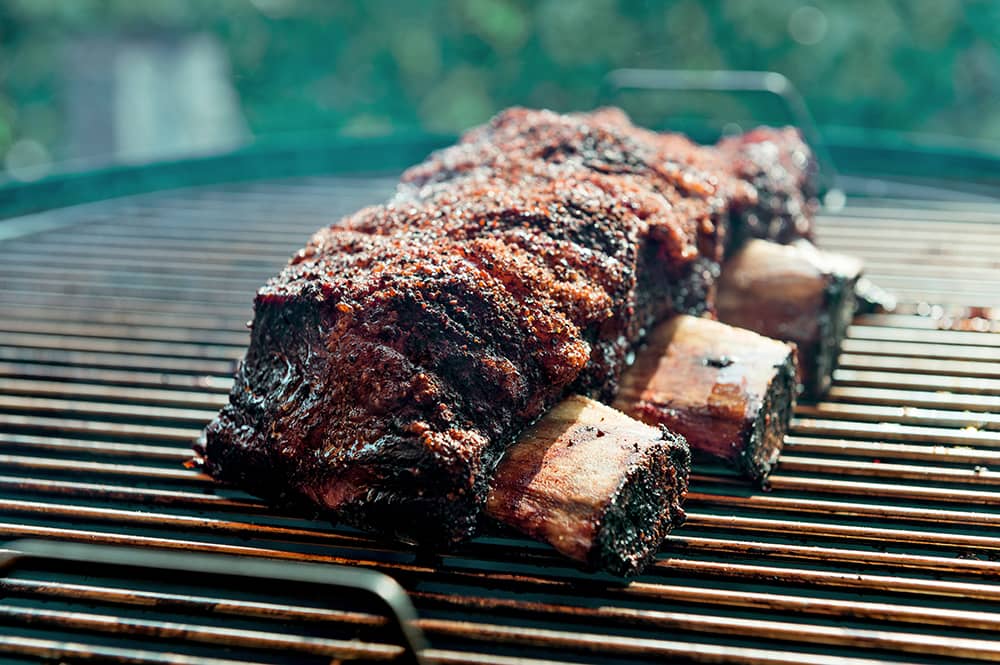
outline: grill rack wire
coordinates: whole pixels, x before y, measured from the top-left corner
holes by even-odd
[[[661,662],[762,663],[982,662],[1000,660],[1000,471],[1000,339],[992,316],[1000,303],[1000,205],[869,200],[820,219],[820,244],[865,258],[871,279],[901,297],[897,313],[860,315],[850,329],[830,396],[818,405],[799,407],[779,467],[766,490],[754,490],[732,478],[696,472],[688,505],[690,522],[669,538],[652,569],[630,585],[580,572],[541,545],[502,533],[481,537],[457,552],[431,557],[342,528],[273,512],[256,500],[184,467],[191,441],[225,401],[234,364],[246,346],[251,293],[317,228],[388,193],[390,178],[326,177],[178,190],[61,209],[13,220],[21,231],[0,242],[0,544],[26,538],[61,544],[119,545],[139,563],[163,552],[298,566],[302,562],[345,565],[386,573],[404,587],[419,616],[412,624],[430,643],[420,656],[431,663]],[[39,554],[0,569],[0,652],[13,661],[164,663],[380,662],[411,657],[389,611],[314,585],[101,563],[99,552],[77,548],[58,556],[36,542]]]

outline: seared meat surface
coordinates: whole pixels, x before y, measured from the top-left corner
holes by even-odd
[[[274,501],[311,504],[333,517],[409,540],[443,544],[470,535],[497,458],[523,427],[545,412],[570,389],[614,386],[627,349],[638,337],[645,318],[656,320],[672,310],[674,274],[698,257],[676,247],[691,240],[674,227],[663,198],[636,189],[628,199],[594,179],[563,178],[518,187],[468,186],[418,202],[369,208],[321,232],[257,295],[251,345],[238,373],[229,404],[206,430],[205,453],[210,472]]]
[[[675,227],[691,243],[677,245],[678,252],[670,257],[683,260],[696,254],[716,262],[721,259],[726,224],[730,207],[734,203],[749,205],[755,198],[755,191],[722,169],[706,170],[717,164],[707,150],[678,137],[665,136],[633,126],[625,115],[617,109],[603,109],[590,113],[562,115],[551,112],[515,108],[502,112],[489,125],[469,131],[459,143],[436,153],[423,163],[408,170],[403,177],[404,184],[415,188],[432,183],[454,181],[486,172],[494,177],[517,183],[526,179],[551,178],[566,174],[601,174],[615,181],[633,182],[662,196],[680,223]]]
[[[614,396],[626,354],[654,323],[673,313],[711,313],[727,227],[734,210],[754,205],[758,192],[721,166],[716,151],[633,127],[622,113],[611,109],[576,116],[513,108],[405,174],[397,196],[386,205],[370,207],[321,231],[257,295],[250,348],[240,366],[228,404],[206,430],[198,447],[209,473],[277,503],[308,507],[319,514],[409,541],[437,545],[458,542],[472,533],[498,459],[519,433],[569,393],[585,393],[607,400]]]
[[[817,177],[817,165],[812,152],[804,142],[798,130],[791,128],[778,129],[762,127],[740,135],[723,139],[716,145],[721,160],[736,177],[753,186],[757,193],[756,202],[734,207],[730,248],[734,249],[754,238],[785,244],[798,239],[812,239],[815,212],[819,209]]]

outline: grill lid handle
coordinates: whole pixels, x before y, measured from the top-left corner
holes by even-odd
[[[405,652],[399,662],[421,665],[423,661],[421,654],[428,646],[417,624],[417,613],[404,588],[390,576],[371,570],[306,562],[288,562],[227,555],[151,551],[129,547],[53,542],[26,539],[7,542],[0,551],[0,572],[5,572],[23,561],[42,560],[142,568],[176,572],[320,585],[342,594],[355,594],[358,599],[375,600],[400,636]]]
[[[819,164],[819,176],[825,199],[843,201],[843,192],[838,183],[838,175],[836,167],[802,95],[787,77],[780,73],[768,71],[722,70],[619,69],[608,73],[603,82],[601,96],[609,96],[622,90],[681,91],[702,91],[734,94],[749,93],[762,93],[777,97],[791,120],[802,132],[815,153]]]

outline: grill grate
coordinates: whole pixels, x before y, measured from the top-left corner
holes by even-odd
[[[226,398],[234,362],[246,346],[250,296],[317,227],[386,194],[392,183],[386,179],[319,178],[171,192],[74,207],[16,220],[0,253],[0,543],[20,538],[126,546],[141,556],[166,551],[269,561],[347,564],[386,573],[401,583],[416,606],[429,662],[458,663],[657,661],[763,663],[1000,661],[1000,510],[1000,345],[1000,336],[990,333],[1000,294],[1000,206],[872,201],[821,220],[821,244],[865,258],[871,279],[901,296],[899,314],[859,316],[851,330],[828,401],[799,409],[781,464],[767,491],[755,491],[730,478],[695,474],[687,525],[670,538],[653,569],[629,586],[581,573],[542,546],[503,533],[477,539],[456,553],[427,557],[354,531],[271,512],[257,500],[183,467],[192,439]],[[230,584],[62,563],[7,569],[0,581],[0,650],[25,660],[107,660],[132,663],[321,662],[403,658],[406,652],[378,632],[385,619],[356,607],[329,607],[338,598],[319,589],[252,582]]]

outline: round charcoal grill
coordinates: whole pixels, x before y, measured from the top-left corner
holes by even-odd
[[[429,558],[351,530],[282,514],[185,466],[191,441],[226,399],[233,367],[245,347],[252,294],[315,229],[390,192],[395,177],[351,174],[284,177],[346,164],[359,171],[392,171],[425,155],[430,143],[263,156],[257,155],[113,172],[8,189],[0,235],[0,538],[7,545],[0,574],[0,649],[5,661],[160,663],[335,663],[348,662],[511,663],[696,662],[729,663],[938,663],[1000,659],[1000,337],[995,319],[1000,303],[1000,203],[910,183],[905,197],[849,197],[847,207],[818,221],[821,246],[865,258],[869,278],[901,299],[896,313],[858,315],[847,342],[827,401],[799,409],[778,470],[764,492],[725,477],[695,474],[686,525],[667,540],[655,566],[630,585],[582,573],[542,545],[505,535],[484,536],[453,553]],[[872,180],[846,177],[850,189],[872,190]],[[176,187],[210,180],[231,183]]]

